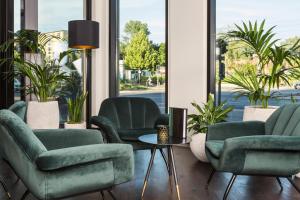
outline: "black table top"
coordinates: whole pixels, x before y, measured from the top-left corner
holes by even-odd
[[[158,134],[149,134],[141,136],[138,138],[141,142],[149,144],[158,145],[166,146],[180,144],[185,144],[191,142],[187,139],[183,139],[171,137],[167,138],[169,139],[165,141],[159,141],[157,135]]]

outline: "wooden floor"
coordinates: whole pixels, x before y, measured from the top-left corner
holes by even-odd
[[[205,184],[211,170],[210,165],[199,162],[193,156],[188,148],[177,147],[174,150],[178,175],[179,179],[182,200],[221,200],[227,184],[232,174],[217,173],[214,177],[208,190],[205,189]],[[274,178],[264,177],[251,177],[239,176],[236,181],[229,196],[228,200],[287,200],[300,199],[300,196],[285,179],[282,179],[284,187],[283,191],[280,191],[280,187]],[[163,161],[161,155],[157,153],[151,174],[147,190],[146,189],[144,200],[169,200],[176,199],[175,190],[172,191],[165,166]],[[136,153],[136,168],[135,179],[128,183],[115,187],[113,191],[118,200],[139,200],[144,177],[146,172],[148,163],[150,158],[150,151],[140,151]],[[13,200],[19,200],[25,189],[21,181],[14,183],[16,178],[9,168],[4,163],[0,163],[1,177],[5,179],[13,196]],[[72,198],[68,198],[68,200],[101,200],[99,193],[91,193],[93,194],[84,195]],[[0,200],[7,200],[1,187],[0,192]],[[31,196],[25,200],[36,200]],[[105,200],[111,200],[107,194]],[[296,183],[300,186],[300,178]],[[174,184],[172,179],[171,184]]]

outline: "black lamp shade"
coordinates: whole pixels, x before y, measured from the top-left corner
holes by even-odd
[[[82,49],[94,49],[99,48],[99,23],[94,21],[86,20],[75,20],[73,21],[69,21],[68,26],[69,31],[68,36],[69,47],[71,48]]]

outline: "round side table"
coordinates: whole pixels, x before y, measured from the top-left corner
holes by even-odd
[[[147,134],[149,135],[145,135],[138,137],[139,141],[144,143],[151,144],[153,145],[153,149],[151,151],[151,158],[148,167],[143,186],[142,194],[141,197],[143,198],[147,185],[150,173],[153,163],[156,151],[158,147],[166,147],[168,152],[168,156],[167,167],[169,173],[169,177],[173,175],[176,187],[177,196],[179,200],[180,200],[180,193],[178,181],[178,177],[177,176],[175,162],[173,150],[173,145],[184,144],[188,143],[190,141],[187,139],[182,139],[171,137],[169,137],[167,141],[162,141],[158,140],[157,135],[158,134]]]

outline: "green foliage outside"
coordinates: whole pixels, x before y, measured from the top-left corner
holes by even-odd
[[[216,106],[215,105],[214,97],[210,94],[209,97],[208,102],[204,104],[201,106],[194,102],[193,101],[192,106],[196,109],[197,113],[188,115],[188,130],[193,132],[194,134],[197,133],[207,133],[208,127],[208,126],[213,125],[220,122],[224,122],[226,119],[228,115],[233,109],[233,107],[224,107],[226,106],[226,102],[222,102],[220,105]]]
[[[124,39],[125,41],[128,40],[138,33],[141,32],[148,36],[150,35],[150,32],[147,24],[140,21],[134,20],[130,20],[130,21],[126,23],[124,30],[124,31],[126,35]]]
[[[129,21],[125,26],[124,31],[126,35],[120,43],[120,55],[124,62],[125,68],[129,70],[148,70],[152,72],[156,71],[156,67],[165,65],[165,43],[158,44],[154,44],[149,38],[150,32],[147,24],[140,21]]]
[[[150,41],[146,34],[144,32],[140,31],[134,35],[133,36],[128,44],[125,49],[124,63],[126,68],[129,69],[135,69],[155,71],[155,68],[158,64],[158,52],[154,50]]]

